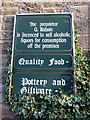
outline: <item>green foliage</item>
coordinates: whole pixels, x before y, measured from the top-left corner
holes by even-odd
[[[55,95],[48,95],[44,96],[40,94],[38,94],[38,98],[32,97],[29,93],[28,97],[24,92],[24,96],[20,93],[19,92],[19,97],[17,99],[16,95],[12,96],[10,102],[10,103],[8,101],[9,97],[10,97],[9,93],[13,86],[10,86],[10,79],[12,75],[11,70],[11,64],[9,67],[4,73],[5,73],[4,78],[5,78],[4,82],[6,86],[6,96],[4,100],[4,102],[9,104],[12,106],[12,111],[15,111],[16,114],[14,115],[18,115],[21,118],[29,119],[31,120],[35,119],[48,120],[58,120],[66,118],[67,119],[76,118],[87,119],[90,117],[89,114],[89,77],[89,72],[88,61],[86,57],[84,55],[83,57],[83,52],[82,48],[79,47],[78,37],[77,35],[77,31],[75,31],[75,59],[74,61],[75,65],[73,71],[74,69],[74,76],[76,80],[76,96],[72,95],[70,96],[64,95],[62,91],[60,89],[61,96]],[[10,46],[7,50],[9,52],[8,54],[11,58],[11,48]],[[11,46],[11,44],[9,45]]]

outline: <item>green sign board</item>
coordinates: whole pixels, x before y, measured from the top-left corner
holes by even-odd
[[[24,91],[36,95],[37,93],[48,94],[59,94],[59,89],[62,89],[63,93],[68,94],[72,94],[74,89],[73,70],[72,71],[73,63],[74,50],[73,45],[73,21],[72,14],[37,14],[21,15],[21,14],[15,16],[14,30],[13,41],[13,45],[12,66],[12,73],[13,71],[12,83],[13,87],[12,94],[18,94],[19,91],[23,94]]]

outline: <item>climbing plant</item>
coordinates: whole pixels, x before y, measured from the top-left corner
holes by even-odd
[[[75,96],[73,95],[68,96],[66,95],[60,90],[61,96],[55,95],[49,95],[43,96],[45,95],[38,94],[37,99],[30,94],[26,95],[26,93],[23,94],[23,96],[20,92],[18,97],[15,95],[11,97],[10,101],[9,103],[9,99],[10,95],[9,94],[11,90],[12,87],[13,89],[13,86],[10,86],[10,79],[12,75],[11,70],[11,65],[9,65],[9,68],[5,71],[4,72],[4,82],[6,86],[6,95],[4,99],[4,102],[10,104],[8,105],[12,106],[12,111],[15,111],[15,115],[18,115],[18,117],[33,120],[33,119],[40,120],[58,120],[66,118],[66,119],[75,118],[80,118],[88,120],[90,116],[89,115],[89,91],[90,93],[89,86],[89,81],[90,83],[89,76],[89,72],[88,61],[86,57],[84,56],[83,55],[83,49],[79,47],[78,37],[78,33],[76,30],[74,35],[75,47],[75,61],[74,59],[75,65],[73,69],[74,71],[74,76],[76,80],[76,94]],[[7,48],[8,54],[11,62],[11,48],[12,44],[9,44],[9,48]]]

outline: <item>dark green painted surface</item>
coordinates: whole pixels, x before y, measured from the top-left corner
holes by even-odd
[[[20,37],[16,37],[16,49],[19,50],[70,50],[72,48],[71,33],[72,35],[71,30],[72,25],[71,16],[69,15],[60,15],[56,14],[58,15],[32,15],[28,16],[24,15],[22,16],[17,16],[16,31],[16,36],[18,36],[18,32],[20,35]],[[45,47],[41,44],[50,44],[49,42],[45,43],[45,39],[49,39],[47,38],[51,39],[55,39],[59,42],[59,48],[42,48]],[[41,45],[41,47],[39,48],[32,48],[28,48],[28,42],[25,42],[27,40],[25,40],[26,38],[34,42],[29,42],[33,44],[33,47],[34,47],[34,43],[37,43]],[[68,32],[70,36],[66,37],[63,37],[55,36],[57,32],[59,34],[57,35],[62,35],[59,33],[65,33],[63,34],[67,33]],[[48,32],[44,32],[42,30],[41,32],[40,25],[42,29],[42,27],[47,29],[51,28],[53,29],[53,33],[52,31]],[[34,36],[32,37],[25,37],[26,33],[27,34],[31,35],[33,32]],[[30,22],[36,23],[36,26],[35,27],[31,26],[30,27]],[[40,40],[40,42],[35,42],[35,38],[41,39]],[[57,45],[57,41],[56,43],[55,40],[53,40],[55,41],[50,43],[56,45]],[[60,39],[67,39],[66,41],[68,42],[61,42],[62,40]],[[37,28],[38,32],[34,32],[34,28],[36,27]],[[44,36],[42,37],[40,37],[40,33],[44,33]],[[46,23],[51,23],[53,23],[53,27],[50,26],[50,24],[47,24]],[[50,35],[50,37],[46,37],[46,34],[49,33]],[[45,23],[44,25],[42,26],[41,26],[40,22],[41,23]],[[21,47],[20,45],[20,41],[21,43]],[[21,42],[21,41],[25,41],[24,42]],[[51,33],[53,34],[51,35],[50,33]],[[45,25],[46,24],[47,28]],[[25,34],[24,36],[22,35]]]
[[[25,91],[32,94],[32,91],[34,95],[35,94],[37,94],[37,92],[36,88],[37,89],[41,89],[41,93],[48,94],[50,90],[51,92],[51,89],[54,94],[57,93],[59,93],[59,88],[63,89],[64,90],[63,93],[68,94],[74,93],[73,92],[73,85],[71,81],[73,81],[73,77],[72,74],[68,74],[62,73],[64,74],[58,73],[54,73],[56,72],[50,73],[45,72],[47,73],[40,72],[42,73],[16,73],[14,76],[14,80],[13,84],[14,88],[18,88],[19,89],[15,89],[14,92],[15,93],[17,93],[19,91],[23,92],[23,90],[27,90]],[[39,93],[40,91],[38,90],[38,91]],[[45,90],[48,89],[47,91]],[[39,79],[39,83],[38,81]],[[68,89],[68,93],[67,91]],[[34,90],[35,92],[33,92]],[[35,88],[35,91],[34,89]]]
[[[64,68],[62,69],[67,68],[68,69],[72,67],[72,56],[70,55],[54,55],[50,54],[44,55],[45,54],[40,55],[39,53],[39,55],[27,54],[23,54],[21,55],[16,55],[15,58],[15,68],[17,69],[21,68],[26,69],[30,69],[35,68],[33,69],[38,68],[43,68],[41,69],[48,68],[46,69],[50,68],[52,69],[55,68]]]
[[[13,93],[18,93],[24,87],[25,89],[35,87],[42,89],[47,89],[51,90],[51,93],[59,93],[54,91],[60,89],[61,87],[64,92],[64,93],[71,94],[73,91],[73,73],[72,69],[73,65],[73,40],[72,21],[72,15],[70,14],[35,14],[33,15],[16,15],[15,32],[14,38],[13,63],[13,87]],[[26,86],[22,86],[22,79],[29,79],[27,80],[35,79],[40,80],[47,80],[47,82],[46,86],[40,85],[35,85],[27,84]],[[62,83],[62,79],[65,80],[65,85],[52,85],[54,79],[55,80],[61,80]],[[49,93],[44,93],[47,94]]]

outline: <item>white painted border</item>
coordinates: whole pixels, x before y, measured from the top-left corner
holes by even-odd
[[[15,14],[18,15],[36,15],[45,14],[49,15],[47,14],[71,14],[72,16],[72,13],[70,12],[66,12],[62,13],[27,13]]]
[[[74,35],[74,16],[72,12],[72,31],[73,37],[72,35],[73,39],[73,56],[74,66],[75,68],[75,48]],[[74,76],[74,93],[76,97],[76,78]]]
[[[73,44],[72,48],[73,46],[73,60],[75,65],[75,50],[74,37],[74,22],[73,13],[67,12],[63,12],[65,13],[32,13],[28,14],[24,13],[20,14],[16,14],[14,17],[14,23],[13,34],[13,38],[12,51],[11,65],[11,73],[13,69],[13,61],[14,51],[14,47],[15,43],[14,45],[15,41],[14,40],[15,36],[15,32],[16,20],[16,15],[50,15],[50,14],[54,15],[55,14],[61,15],[65,14],[63,15],[68,14],[66,15],[70,14],[72,17],[72,31],[71,29],[73,36],[72,34],[73,39],[72,37],[73,41],[72,44]],[[76,88],[76,81],[74,77],[74,85]],[[10,83],[10,87],[12,84],[12,78],[11,76]],[[10,95],[9,100],[10,103],[11,92],[10,90],[10,94],[8,95]],[[75,93],[76,95],[76,90],[74,87]]]
[[[13,35],[13,41],[12,48],[12,52],[11,65],[11,74],[13,70],[13,64],[14,52],[14,44],[15,32],[16,20],[16,14],[14,17],[14,22]],[[10,79],[10,87],[12,84],[12,76]],[[11,92],[10,90],[9,98],[9,102],[10,102]]]

